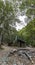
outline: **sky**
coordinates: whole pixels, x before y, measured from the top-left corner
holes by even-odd
[[[27,16],[25,15],[23,16],[18,16],[18,19],[22,22],[18,23],[16,21],[16,30],[20,30],[28,24],[25,22],[27,20]]]
[[[27,20],[27,16],[26,15],[22,16],[20,16],[22,15],[18,16],[18,18],[21,22],[20,23],[16,22],[16,26],[12,26],[15,27],[18,32],[20,30],[27,25],[26,20]],[[11,23],[10,26],[12,27]]]

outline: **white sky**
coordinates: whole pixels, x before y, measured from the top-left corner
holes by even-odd
[[[18,16],[18,18],[21,22],[22,23],[17,23],[16,21],[16,29],[19,30],[26,26],[28,24],[26,23],[25,22],[26,18],[27,20],[27,16],[25,15],[23,16]]]
[[[25,15],[23,16],[18,16],[18,19],[22,22],[18,23],[16,21],[16,28],[14,25],[13,27],[15,27],[18,32],[20,30],[27,25],[26,20],[27,22],[27,16]],[[11,28],[12,26],[10,23]]]

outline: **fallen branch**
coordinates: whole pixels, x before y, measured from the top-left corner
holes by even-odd
[[[25,54],[32,63],[33,65],[34,62],[30,56],[25,52]]]

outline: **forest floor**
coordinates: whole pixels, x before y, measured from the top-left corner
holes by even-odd
[[[35,48],[32,48],[28,47],[24,48],[14,47],[2,46],[3,47],[2,51],[0,48],[0,65],[35,65]],[[31,61],[24,53],[24,52],[29,53],[27,54],[31,57],[32,61],[31,63]],[[32,62],[33,62],[33,63],[32,64]]]

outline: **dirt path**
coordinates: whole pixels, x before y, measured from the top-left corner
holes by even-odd
[[[27,48],[9,47],[8,46],[3,46],[4,49],[3,50],[0,50],[0,65],[35,65],[35,48],[29,48],[28,46]],[[34,61],[34,64],[32,64],[24,54],[22,54],[24,50],[25,52],[29,52],[30,51],[30,53],[29,54],[31,57],[32,53],[33,53],[32,59]],[[11,51],[14,51],[18,49],[20,51],[16,53],[13,54],[11,53],[11,54],[10,53]],[[11,55],[8,57],[9,54]],[[22,55],[20,55],[21,53]],[[22,51],[21,50],[22,50]],[[28,50],[28,51],[27,50]],[[31,53],[32,52],[32,53]],[[34,52],[34,53],[33,52]]]

